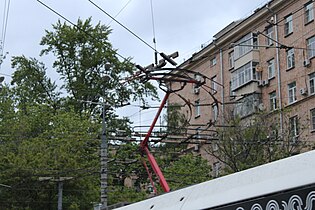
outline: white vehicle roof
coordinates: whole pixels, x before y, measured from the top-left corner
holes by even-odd
[[[116,210],[187,210],[206,209],[261,196],[315,183],[315,151],[308,152],[277,161],[253,168],[219,178],[205,182],[182,189],[151,198],[143,201],[119,208]]]

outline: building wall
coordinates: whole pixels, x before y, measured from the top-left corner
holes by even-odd
[[[315,35],[315,23],[314,19],[308,23],[305,22],[305,5],[311,1],[305,0],[273,0],[266,5],[256,10],[254,14],[242,20],[237,21],[231,24],[214,36],[214,41],[180,65],[180,68],[202,73],[209,78],[216,77],[216,81],[221,84],[216,86],[216,91],[211,92],[212,96],[216,98],[219,102],[219,115],[214,128],[226,123],[225,115],[230,112],[239,102],[244,103],[245,98],[254,93],[260,96],[251,101],[256,111],[261,110],[270,111],[270,116],[277,115],[282,123],[280,126],[283,132],[288,132],[288,119],[294,116],[298,116],[300,126],[307,128],[299,134],[300,138],[310,142],[315,140],[315,133],[311,125],[311,117],[310,110],[315,109],[315,95],[310,93],[310,88],[309,75],[315,71],[315,58],[310,58],[310,65],[305,66],[304,62],[307,58],[307,39]],[[200,89],[199,93],[195,95],[193,85],[189,83],[183,90],[178,93],[190,102],[192,110],[190,125],[198,124],[200,128],[206,127],[210,120],[214,123],[213,108],[211,105],[214,101],[207,91]],[[231,96],[231,82],[233,75],[239,68],[250,61],[257,62],[256,68],[256,75],[260,74],[260,78],[251,81],[238,88],[234,92],[235,96]],[[257,34],[257,47],[238,59],[234,61],[234,68],[230,68],[229,54],[237,49],[235,43],[248,33]],[[289,104],[289,96],[288,85],[295,81],[296,83],[296,102]],[[287,65],[287,49],[294,48],[295,66],[288,69]],[[292,14],[293,32],[285,36],[285,18]],[[281,112],[271,112],[270,101],[270,93],[276,91],[277,108]],[[271,45],[267,42],[266,31],[267,27],[272,27],[273,31],[272,39],[279,40]],[[184,105],[187,101],[182,100],[178,95],[172,94],[169,100],[169,104],[178,103]],[[274,67],[275,73],[274,77],[268,79],[268,62],[274,58]],[[199,99],[200,103],[205,105],[200,107],[200,116],[196,118],[193,104]],[[182,112],[189,116],[190,110],[187,105],[182,108]],[[309,93],[303,94],[299,93],[301,89],[305,89]],[[201,145],[208,143],[202,137]],[[211,86],[211,81],[207,80],[206,86]],[[212,65],[213,58],[216,58],[216,64]],[[313,2],[313,17],[315,16],[314,11],[315,2]],[[213,132],[209,138],[213,139]],[[262,85],[262,81],[266,82]]]

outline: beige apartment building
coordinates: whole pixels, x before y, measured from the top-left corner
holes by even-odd
[[[292,136],[292,140],[304,139],[315,142],[315,40],[314,1],[304,0],[272,0],[262,7],[255,10],[253,14],[244,19],[233,22],[215,35],[212,42],[193,55],[179,66],[179,68],[194,71],[197,77],[199,72],[207,77],[206,88],[198,87],[192,84],[187,84],[184,89],[179,92],[182,98],[173,93],[167,103],[172,104],[183,104],[183,97],[193,105],[191,111],[185,105],[181,110],[190,120],[191,128],[198,135],[205,135],[209,140],[218,138],[208,129],[202,133],[204,127],[210,127],[214,129],[227,123],[226,114],[237,115],[243,119],[248,118],[258,111],[270,112],[270,119],[275,116],[278,121],[280,134],[288,131]],[[202,153],[202,143],[189,145],[194,149]],[[299,129],[300,124],[306,129],[301,133]],[[214,170],[217,165],[213,165]]]

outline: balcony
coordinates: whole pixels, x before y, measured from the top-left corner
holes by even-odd
[[[255,80],[252,80],[247,83],[241,86],[232,92],[235,92],[235,95],[242,96],[242,95],[246,95],[252,93],[261,93],[261,88],[259,86],[259,82]]]
[[[261,80],[261,72],[257,72],[256,69],[257,64],[258,66],[258,62],[253,62],[251,61],[241,66],[237,69],[231,73],[231,91],[232,91],[237,95],[244,95],[246,94],[255,92],[260,93],[261,91],[259,87],[259,82],[257,81]]]
[[[233,68],[237,69],[252,61],[254,62],[258,62],[259,64],[259,50],[255,49],[253,49],[246,54],[236,60],[235,61],[235,65],[234,63],[235,67]]]
[[[236,103],[233,112],[234,116],[238,116],[242,118],[244,118],[248,116],[257,112],[259,104],[261,104],[261,94],[255,93],[251,94],[249,94],[245,96],[237,101],[239,103]]]

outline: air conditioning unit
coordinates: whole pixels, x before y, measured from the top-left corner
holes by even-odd
[[[304,67],[310,67],[311,64],[310,59],[305,59],[303,62]]]
[[[262,81],[263,85],[264,86],[269,85],[269,80],[267,79],[268,80],[264,80]]]
[[[306,88],[301,88],[300,90],[300,94],[305,96],[306,94],[307,96],[308,92]]]

